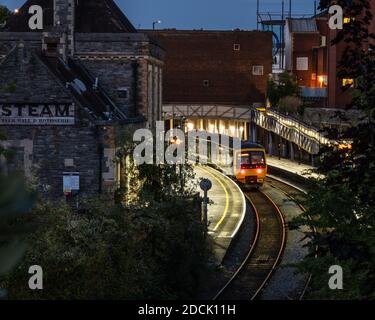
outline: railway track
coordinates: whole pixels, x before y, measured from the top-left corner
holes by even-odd
[[[258,189],[257,191],[247,192],[246,196],[253,208],[256,218],[257,230],[255,238],[250,250],[243,262],[233,276],[217,294],[213,300],[240,300],[246,298],[250,300],[256,299],[262,291],[280,262],[286,243],[286,227],[284,218],[281,212],[274,202],[265,194]]]
[[[304,199],[305,194],[306,196],[306,191],[290,184],[284,181],[281,181],[276,178],[272,177],[267,177],[268,181],[271,185],[273,187],[284,193],[284,194],[298,205],[303,212],[306,212],[307,210],[301,203]],[[303,300],[308,289],[311,281],[312,279],[312,275],[309,275],[303,290],[299,296],[299,300]],[[312,232],[316,233],[317,232],[316,228],[313,228]],[[317,258],[317,254],[315,254],[316,259]],[[316,248],[317,252],[318,248]]]

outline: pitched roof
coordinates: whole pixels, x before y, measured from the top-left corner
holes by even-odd
[[[76,8],[76,32],[109,33],[127,32],[134,33],[137,31],[122,11],[113,0],[87,0],[85,1],[80,1]]]
[[[40,54],[31,49],[26,44],[20,43],[12,49],[0,64],[0,100],[4,98],[5,90],[3,85],[10,80],[14,81],[18,84],[14,102],[20,102],[27,98],[29,103],[40,103],[40,97],[43,96],[44,102],[51,103],[56,102],[56,96],[62,103],[73,99],[85,110],[92,120],[108,120],[133,121],[137,118],[128,118],[112,100],[101,86],[94,87],[95,80],[91,75],[78,61],[76,62],[69,58],[67,62],[55,57],[47,57]],[[36,76],[48,83],[48,89],[46,92],[44,87],[39,85],[38,81],[35,81]],[[12,72],[12,79],[7,78]]]
[[[131,33],[135,33],[136,29],[127,18],[120,8],[116,4],[113,0],[86,0],[76,3],[75,26],[75,31],[85,33],[121,33],[126,32]],[[5,31],[12,32],[26,32],[31,31],[28,26],[29,17],[28,8],[33,5],[38,5],[42,7],[44,15],[43,19],[45,28],[53,26],[53,0],[27,0],[19,10],[19,12],[11,17],[4,29]]]
[[[311,18],[303,18],[297,19],[291,18],[293,19],[287,19],[287,21],[290,32],[297,33],[317,33],[318,31],[316,20]]]
[[[40,5],[43,9],[43,20],[44,26],[48,27],[53,25],[53,0],[28,0],[23,4],[18,13],[13,15],[7,22],[5,26],[4,31],[15,32],[26,32],[31,31],[28,25],[28,22],[30,18],[30,14],[28,12],[29,7],[33,5]]]

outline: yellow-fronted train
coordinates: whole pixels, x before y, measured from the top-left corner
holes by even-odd
[[[247,187],[260,187],[264,184],[267,173],[267,169],[266,152],[263,146],[255,143],[249,142],[242,142],[241,146],[241,150],[235,151],[234,163],[235,177],[239,182]]]

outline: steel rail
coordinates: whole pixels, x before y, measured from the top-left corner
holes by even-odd
[[[256,218],[256,225],[257,225],[255,238],[248,253],[240,266],[229,280],[215,296],[213,300],[224,299],[243,299],[244,296],[251,300],[256,299],[260,294],[270,279],[280,262],[286,245],[286,226],[284,217],[280,210],[270,197],[259,190],[252,192],[247,192],[246,196],[253,208]]]
[[[278,179],[277,177],[271,176],[267,176],[269,180],[270,179],[277,182],[278,183],[287,186],[295,191],[297,191],[297,193],[306,195],[307,193],[306,191],[284,180]],[[285,194],[288,198],[296,203],[303,212],[307,212],[307,210],[295,197],[290,194],[290,192],[285,191],[285,189],[275,185],[276,184],[272,184],[272,186],[280,191]],[[312,275],[310,273],[304,287],[300,295],[299,296],[299,300],[303,300],[310,285],[312,279]],[[314,227],[312,227],[312,230],[315,234],[318,230]],[[314,257],[317,258],[317,252]],[[309,215],[309,219],[312,220],[312,219]],[[316,253],[317,251],[318,247],[317,249],[316,247]]]

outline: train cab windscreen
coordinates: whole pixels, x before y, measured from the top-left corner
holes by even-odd
[[[250,168],[248,169],[263,167],[261,168],[265,168],[266,166],[265,156],[264,152],[260,151],[249,151],[247,152],[243,152],[240,154],[238,154],[238,159],[237,159],[241,164],[241,168]]]

